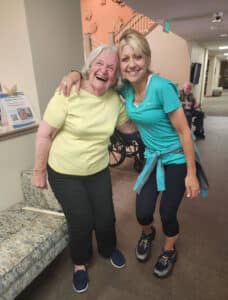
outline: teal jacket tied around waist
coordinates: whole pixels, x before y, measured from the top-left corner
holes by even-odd
[[[172,153],[183,152],[182,147],[173,145],[168,150],[164,151],[152,151],[149,149],[147,147],[144,154],[146,161],[143,169],[139,175],[134,186],[134,190],[139,194],[150,175],[156,166],[156,173],[157,191],[165,191],[165,180],[164,167],[161,159],[164,154]],[[200,193],[203,197],[207,196],[208,192],[208,187],[209,187],[207,178],[201,164],[199,152],[197,147],[195,144],[195,152],[196,162],[197,176],[200,186]]]

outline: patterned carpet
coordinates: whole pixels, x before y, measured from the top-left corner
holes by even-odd
[[[206,115],[213,116],[228,116],[228,90],[225,90],[220,97],[205,97],[203,100],[202,105],[202,109],[205,113]]]

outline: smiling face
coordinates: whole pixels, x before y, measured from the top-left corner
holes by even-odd
[[[122,47],[121,47],[119,51],[120,61],[120,67],[122,75],[123,78],[126,79],[133,84],[138,83],[146,78],[147,78],[149,71],[150,58],[146,57],[146,55],[138,51],[136,52],[132,46],[126,44]]]
[[[117,79],[117,72],[119,63],[117,53],[116,53],[110,49],[105,49],[94,59],[90,67],[88,79],[88,82],[90,87],[90,91],[97,96],[100,96],[104,94],[110,87],[114,85]]]

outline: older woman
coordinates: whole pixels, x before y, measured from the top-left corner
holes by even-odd
[[[35,163],[32,181],[33,185],[38,188],[46,188],[46,171],[52,190],[62,207],[67,220],[70,239],[70,247],[72,260],[74,265],[73,286],[76,292],[85,292],[88,287],[88,276],[86,267],[92,257],[92,231],[95,231],[99,254],[106,258],[110,258],[112,265],[117,268],[122,268],[125,264],[125,259],[122,253],[117,249],[116,244],[115,218],[112,197],[111,179],[108,166],[109,162],[108,144],[115,127],[123,130],[128,118],[125,112],[124,106],[119,97],[112,87],[117,83],[118,61],[117,49],[113,46],[103,45],[92,51],[87,60],[83,70],[84,78],[81,83],[81,88],[78,94],[74,91],[67,97],[56,93],[49,103],[45,112],[37,133]]]

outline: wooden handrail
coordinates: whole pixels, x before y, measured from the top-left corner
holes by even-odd
[[[135,14],[121,29],[117,34],[116,32],[114,39],[115,39],[115,43],[118,44],[120,36],[121,36],[124,31],[130,28],[134,29],[145,35],[152,31],[157,25],[158,24],[148,17],[140,14]]]

